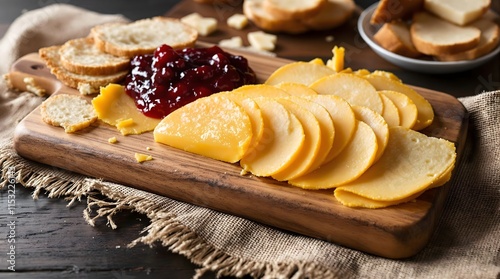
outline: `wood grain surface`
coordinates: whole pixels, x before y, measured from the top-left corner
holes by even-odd
[[[122,136],[115,128],[100,122],[74,134],[67,134],[60,128],[47,125],[41,119],[39,109],[35,109],[17,126],[15,134],[15,148],[21,156],[43,163],[98,178],[119,183],[179,200],[225,212],[283,229],[329,241],[377,255],[390,258],[404,258],[414,255],[425,246],[435,226],[443,206],[449,185],[430,190],[413,202],[378,210],[348,208],[337,202],[330,191],[306,191],[271,179],[240,175],[239,165],[221,162],[179,150],[154,142],[152,133],[133,136]],[[459,101],[449,95],[421,88],[414,88],[430,101],[437,115],[434,123],[423,131],[427,135],[445,138],[456,143],[459,156],[465,140],[467,113]],[[29,54],[13,65],[12,72],[20,78],[26,75],[32,76],[53,94],[67,93],[78,94],[75,90],[62,85],[53,78],[37,54]],[[289,61],[244,53],[262,82],[273,70]],[[151,154],[154,160],[138,164],[133,156],[136,152]],[[109,145],[108,138],[117,136],[119,143]]]

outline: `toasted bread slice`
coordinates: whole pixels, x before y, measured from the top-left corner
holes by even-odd
[[[177,19],[162,17],[154,17],[137,21],[130,23],[115,23],[99,25],[91,29],[91,35],[94,39],[96,46],[102,51],[118,56],[124,56],[131,57],[143,54],[153,53],[156,48],[163,44],[167,44],[174,48],[178,48],[193,47],[198,37],[198,33],[195,28],[183,23]]]
[[[495,22],[482,18],[472,23],[471,25],[481,30],[481,34],[480,41],[478,46],[470,50],[463,52],[455,54],[438,56],[437,59],[443,61],[449,61],[470,60],[475,59],[484,55],[490,52],[496,47],[498,46],[500,39],[500,27]]]
[[[414,15],[410,30],[412,40],[416,49],[424,54],[438,56],[449,54],[454,54],[472,49],[478,45],[480,40],[481,32],[478,28],[471,26],[459,26],[446,21],[426,12],[419,12]]]
[[[308,27],[313,30],[323,30],[332,29],[346,22],[351,16],[355,10],[356,6],[353,0],[328,0],[324,6],[319,13],[314,16],[307,18],[302,20],[304,24]]]
[[[59,52],[61,46],[49,46],[51,47],[40,48],[39,53],[40,57],[44,60],[51,71],[51,73],[55,75],[57,79],[67,86],[73,88],[78,89],[80,93],[85,95],[88,94],[98,93],[101,86],[104,86],[110,83],[115,83],[121,81],[127,74],[129,70],[122,71],[109,75],[84,75],[71,72],[65,69],[61,64]]]
[[[264,0],[262,3],[263,7],[269,14],[275,18],[282,19],[303,19],[314,16],[319,13],[324,6],[327,2],[327,0],[310,0],[306,1],[300,0]]]
[[[128,69],[130,59],[122,56],[116,56],[103,52],[95,46],[92,38],[80,38],[76,39],[70,40],[63,44],[59,50],[61,65],[70,72],[86,75],[105,75],[117,73]]]
[[[404,19],[411,18],[412,15],[422,9],[424,4],[424,0],[381,0],[375,10],[370,19],[370,24],[380,24],[393,21],[394,20]]]
[[[392,52],[403,56],[415,58],[416,57],[421,56],[421,54],[415,47],[411,39],[409,26],[406,22],[398,20],[386,23],[380,28],[374,36],[374,40],[380,45],[384,48]]]
[[[282,32],[286,33],[295,34],[303,33],[309,30],[301,21],[292,19],[277,18],[263,8],[263,2],[266,0],[246,0],[243,4],[243,11],[244,15],[258,27],[263,30],[270,32]]]
[[[40,107],[41,111],[42,120],[50,125],[63,127],[66,133],[72,133],[87,127],[97,120],[97,115],[94,110],[93,106],[89,103],[81,96],[65,94],[60,94],[51,97],[44,101]]]
[[[425,9],[431,12],[441,18],[458,25],[464,26],[478,19],[487,12],[491,4],[491,0],[425,0],[424,5]]]

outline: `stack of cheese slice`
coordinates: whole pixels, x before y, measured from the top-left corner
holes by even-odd
[[[455,162],[456,154],[454,144],[446,140],[429,137],[415,130],[429,126],[434,116],[431,105],[420,95],[391,74],[383,72],[351,71],[328,73],[326,66],[316,62],[294,62],[283,67],[270,76],[266,84],[244,86],[229,92],[224,92],[200,99],[175,111],[161,121],[154,131],[155,141],[187,151],[230,163],[239,162],[244,171],[260,177],[270,177],[304,189],[335,189],[335,198],[347,206],[377,208],[397,204],[413,199],[427,189],[442,185],[450,178]],[[315,80],[296,83],[306,73],[315,76]],[[322,69],[311,72],[311,68]]]

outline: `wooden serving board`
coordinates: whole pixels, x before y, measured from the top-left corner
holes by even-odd
[[[62,128],[47,125],[41,120],[39,107],[18,124],[15,133],[15,148],[20,155],[32,160],[108,181],[119,183],[182,201],[228,213],[282,229],[336,243],[344,246],[389,258],[404,258],[414,255],[426,245],[442,211],[450,184],[428,191],[415,201],[382,209],[356,209],[343,206],[333,197],[333,190],[317,191],[302,190],[271,179],[240,175],[241,168],[236,164],[229,164],[179,150],[154,142],[152,133],[123,137],[115,128],[100,122],[74,134],[66,134]],[[421,88],[414,88],[430,101],[435,111],[436,117],[434,123],[423,131],[427,135],[445,138],[456,143],[459,156],[464,145],[467,126],[467,112],[459,101],[450,95]],[[49,72],[37,54],[30,54],[17,61],[12,68],[13,82],[21,87],[23,76],[33,76],[36,82],[53,94],[67,93],[78,94],[76,90],[61,85]],[[261,81],[280,66],[292,61],[244,53]],[[133,156],[135,152],[151,154],[154,160],[138,164]],[[118,138],[118,144],[109,144],[107,139],[114,136]]]

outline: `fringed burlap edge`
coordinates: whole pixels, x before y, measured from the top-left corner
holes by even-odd
[[[0,167],[2,171],[0,179],[0,189],[4,189],[9,180],[14,178],[16,182],[27,188],[34,188],[33,196],[35,200],[44,190],[49,198],[63,198],[69,202],[68,207],[83,198],[87,199],[87,206],[84,212],[84,218],[90,226],[94,226],[97,218],[107,218],[107,224],[114,229],[118,228],[112,217],[119,212],[125,210],[134,211],[147,216],[151,222],[142,232],[143,236],[139,237],[127,246],[132,247],[140,243],[152,246],[159,243],[173,252],[184,256],[195,264],[200,266],[193,278],[199,278],[208,271],[213,271],[218,276],[231,276],[242,277],[248,275],[254,278],[339,278],[338,274],[328,268],[312,262],[294,262],[280,263],[258,262],[231,255],[206,242],[194,232],[177,220],[175,215],[158,204],[144,197],[125,195],[115,189],[123,186],[95,179],[91,179],[78,174],[55,168],[21,158],[14,150],[11,143],[2,145],[0,149]]]

